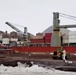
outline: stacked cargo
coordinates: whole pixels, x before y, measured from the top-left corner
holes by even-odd
[[[9,45],[10,39],[8,38],[3,38],[2,40],[2,44],[7,45]]]
[[[69,32],[69,45],[72,46],[76,46],[76,31],[71,31],[73,32]]]
[[[44,36],[33,36],[31,39],[31,43],[44,43]]]
[[[10,33],[10,38],[11,36],[10,41],[10,46],[16,46],[17,44],[18,39],[17,32],[14,32],[14,31]]]
[[[52,33],[45,33],[45,43],[51,43],[51,39]]]
[[[69,34],[68,34],[64,36],[63,37],[63,43],[68,45],[69,46],[76,46],[76,31],[70,31]]]
[[[73,32],[69,32],[69,43],[76,43],[76,31],[71,31]]]
[[[63,36],[63,43],[64,45],[68,45],[69,41],[69,34],[67,34]]]
[[[7,30],[4,34],[3,32],[3,35],[2,38],[3,36],[2,40],[2,44],[9,45],[10,40],[10,36],[7,32]]]
[[[44,38],[40,39],[31,39],[31,43],[44,43]]]

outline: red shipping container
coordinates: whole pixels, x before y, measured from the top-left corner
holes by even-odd
[[[31,39],[31,43],[44,43],[44,39]]]
[[[45,39],[45,43],[51,43],[51,39]]]
[[[46,38],[47,37],[51,37],[52,33],[45,33]]]
[[[52,33],[46,33],[45,35],[45,39],[51,39]]]
[[[45,39],[51,39],[51,37],[45,37]]]

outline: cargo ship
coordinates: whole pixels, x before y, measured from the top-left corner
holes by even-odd
[[[60,25],[59,14],[58,12],[54,12],[53,15],[53,32],[51,33],[46,33],[45,36],[40,36],[42,37],[37,36],[36,38],[34,37],[31,39],[30,40],[28,35],[27,37],[27,29],[25,26],[24,31],[24,32],[21,31],[10,23],[11,22],[6,22],[6,24],[15,30],[20,34],[21,34],[23,38],[22,42],[20,41],[16,42],[16,38],[13,46],[12,42],[11,45],[3,46],[4,47],[0,46],[1,47],[0,50],[0,54],[4,53],[4,54],[8,56],[11,55],[16,55],[16,53],[19,57],[19,55],[23,56],[21,55],[26,55],[32,57],[33,55],[35,59],[35,57],[39,58],[37,57],[42,58],[50,57],[52,54],[53,59],[54,57],[58,59],[59,58],[61,58],[62,50],[66,50],[67,54],[74,55],[76,55],[76,46],[68,46],[68,43],[63,43],[63,38],[64,40],[63,35],[66,35],[64,34],[60,34],[60,28],[71,28],[76,27],[76,25],[64,25],[60,26],[59,23]],[[66,57],[69,58],[69,56]],[[40,35],[42,35],[41,33]],[[4,57],[6,57],[5,55]],[[42,57],[39,57],[40,56]]]

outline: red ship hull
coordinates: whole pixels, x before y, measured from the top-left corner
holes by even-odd
[[[42,52],[51,53],[55,51],[55,49],[56,51],[58,47],[28,47],[22,46],[20,47],[10,47],[14,50],[13,51],[26,52],[30,52],[28,53],[33,52]],[[64,50],[65,48],[66,52],[71,53],[76,53],[76,46],[68,46],[66,47],[67,46],[63,47]]]
[[[52,53],[58,49],[58,47],[50,47],[52,46],[44,47],[31,47],[27,46],[29,47],[23,46],[13,46],[15,47],[11,47],[7,49],[0,49],[0,54],[5,53],[3,54],[10,55],[12,53],[19,53],[20,55],[20,53],[24,55],[25,53],[28,54],[37,54],[42,55],[40,54],[44,55],[43,54],[49,55],[50,54],[54,54]],[[76,46],[68,46],[66,47],[66,46],[62,48],[65,49],[67,53],[72,54],[70,55],[74,55],[75,54],[76,56]]]

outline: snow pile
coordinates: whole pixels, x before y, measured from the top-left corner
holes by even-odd
[[[44,67],[39,67],[38,65],[34,65],[31,67],[26,67],[26,64],[22,64],[18,62],[18,66],[17,67],[13,67],[9,66],[9,67],[2,65],[0,65],[0,75],[72,75],[70,74],[75,75],[76,75],[76,73],[74,72],[68,72],[60,71],[52,69],[42,68]]]

